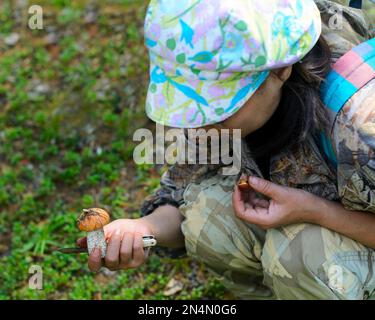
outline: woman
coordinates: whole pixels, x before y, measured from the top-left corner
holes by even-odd
[[[314,2],[306,0],[260,1],[244,0],[229,4],[225,1],[175,1],[151,1],[145,23],[146,43],[150,50],[151,68],[151,80],[146,110],[151,119],[168,126],[184,128],[218,128],[241,129],[243,137],[242,160],[242,173],[253,190],[243,193],[235,186],[238,176],[223,176],[219,170],[223,165],[197,165],[175,166],[164,175],[161,188],[144,204],[143,211],[146,216],[135,220],[116,220],[105,229],[109,242],[104,264],[112,270],[139,267],[147,257],[142,248],[142,235],[154,234],[160,245],[171,248],[185,247],[188,254],[204,262],[239,298],[324,299],[361,299],[370,297],[375,290],[375,276],[372,271],[375,261],[375,216],[362,211],[349,211],[336,201],[340,199],[334,167],[326,162],[319,149],[319,133],[326,128],[328,116],[320,100],[320,86],[329,69],[331,58],[330,50],[321,34],[321,16]],[[96,271],[101,267],[100,252],[94,251],[89,259],[90,270]],[[329,2],[318,1],[321,10]],[[328,41],[332,34],[326,29]]]

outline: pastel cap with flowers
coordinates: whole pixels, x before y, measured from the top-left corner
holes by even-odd
[[[166,126],[181,128],[195,128],[224,121],[239,110],[268,77],[270,70],[292,65],[299,61],[314,47],[321,33],[321,20],[320,13],[313,0],[151,0],[147,12],[145,22],[145,41],[150,57],[150,81],[146,103],[146,113],[154,121]]]

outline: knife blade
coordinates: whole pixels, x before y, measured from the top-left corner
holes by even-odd
[[[88,253],[87,248],[84,248],[77,247],[73,248],[60,248],[56,250],[55,251],[66,254],[73,254],[84,253]]]

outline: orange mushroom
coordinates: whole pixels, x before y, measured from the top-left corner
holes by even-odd
[[[94,248],[100,248],[102,257],[105,257],[107,244],[106,243],[103,227],[110,222],[110,216],[105,210],[98,208],[91,208],[89,209],[83,209],[82,213],[77,220],[77,224],[79,229],[87,232],[87,245],[89,255]]]
[[[77,221],[78,227],[81,231],[83,231],[90,232],[101,228],[110,222],[110,217],[108,213],[104,210],[99,208],[93,208],[89,209],[83,209],[83,211]]]
[[[240,190],[243,191],[250,191],[251,189],[251,187],[248,182],[247,179],[243,179],[241,178],[238,183],[239,184],[237,184]]]

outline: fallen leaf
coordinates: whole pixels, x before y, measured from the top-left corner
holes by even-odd
[[[4,38],[4,40],[5,44],[9,46],[13,46],[16,45],[20,38],[20,35],[17,33],[13,33],[8,36],[9,37]]]
[[[101,292],[95,292],[93,295],[93,300],[102,300],[102,296]]]
[[[168,282],[168,283],[165,288],[163,294],[166,296],[170,296],[175,294],[179,292],[183,289],[183,284],[182,282],[177,280],[173,278]]]

